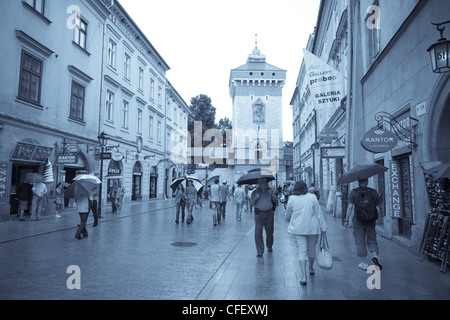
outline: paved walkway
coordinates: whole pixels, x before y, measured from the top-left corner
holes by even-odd
[[[275,241],[272,253],[266,252],[262,258],[256,258],[253,214],[244,211],[242,221],[236,221],[233,205],[228,203],[226,219],[217,228],[212,225],[211,210],[205,208],[196,210],[194,224],[175,224],[173,200],[126,204],[120,215],[112,214],[109,208],[103,209],[105,217],[96,228],[92,228],[92,215],[88,221],[89,237],[80,241],[73,238],[79,218],[75,211],[66,211],[60,219],[45,217],[39,221],[13,221],[0,223],[0,299],[89,299],[204,300],[405,300],[450,299],[450,275],[439,272],[439,264],[424,260],[389,240],[379,237],[380,257],[383,268],[380,277],[381,289],[369,289],[366,282],[371,275],[358,268],[351,229],[345,229],[340,225],[340,221],[327,214],[328,236],[334,260],[333,270],[323,270],[316,266],[316,274],[308,277],[308,284],[304,287],[299,285],[299,268],[294,240],[286,231],[287,224],[282,207],[277,210],[275,218]],[[81,290],[69,290],[66,283],[69,275],[66,271],[69,265],[78,265],[81,271]]]

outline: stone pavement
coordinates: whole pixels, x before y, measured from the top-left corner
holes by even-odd
[[[0,223],[0,300],[28,299],[85,300],[331,300],[442,300],[450,298],[450,274],[439,272],[439,264],[425,260],[389,240],[379,237],[380,259],[383,266],[380,276],[381,289],[368,289],[367,282],[371,275],[357,267],[359,262],[355,255],[352,231],[341,226],[340,219],[325,214],[328,227],[328,237],[334,261],[333,270],[323,270],[316,266],[315,276],[308,276],[308,284],[304,287],[299,285],[299,270],[294,239],[286,232],[287,224],[284,218],[284,209],[279,207],[275,215],[275,239],[273,252],[265,252],[263,258],[257,258],[254,242],[254,225],[253,214],[244,211],[242,221],[236,221],[233,203],[228,202],[226,219],[217,228],[212,225],[211,211],[207,208],[196,209],[194,213],[195,221],[192,225],[174,223],[175,217],[173,200],[160,200],[125,205],[120,215],[112,214],[110,208],[103,208],[104,217],[96,228],[92,228],[92,214],[88,221],[89,237],[80,241],[73,238],[79,218],[75,210],[67,210],[60,219],[45,217],[39,221],[13,221]],[[74,265],[79,267],[81,278],[81,289],[68,289],[67,282],[71,274],[66,268]]]

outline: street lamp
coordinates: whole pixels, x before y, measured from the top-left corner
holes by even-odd
[[[441,38],[435,43],[430,46],[427,51],[429,52],[433,71],[435,73],[442,73],[449,72],[450,70],[449,58],[448,55],[450,47],[450,41],[443,37],[443,32],[445,29],[444,24],[450,23],[450,21],[439,23],[431,23],[437,27],[437,29],[440,33]]]
[[[103,165],[104,149],[106,146],[109,139],[109,137],[102,131],[98,137],[98,141],[101,148],[100,161],[100,182],[101,180],[99,196],[98,209],[98,216],[102,217],[101,216],[102,196],[103,184],[102,186],[103,172]]]

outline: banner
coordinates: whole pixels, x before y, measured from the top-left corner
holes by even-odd
[[[330,108],[330,110],[336,110],[340,105],[342,100],[345,96],[345,79],[343,75],[332,67],[307,50],[303,49],[306,73],[313,101],[317,109],[326,108]]]

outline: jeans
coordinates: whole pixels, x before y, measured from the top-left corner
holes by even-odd
[[[213,220],[213,224],[216,225],[218,222],[220,225],[221,217],[220,206],[220,202],[215,201],[211,201],[212,216]]]
[[[31,218],[32,220],[39,219],[41,218],[41,214],[43,203],[43,198],[36,195],[33,195],[32,201],[31,214]]]
[[[224,201],[220,202],[220,211],[222,215],[223,218],[225,218],[226,209],[227,201]]]
[[[193,203],[186,203],[186,208],[188,212],[187,213],[187,221],[192,222],[193,218],[192,214],[195,203],[191,202]]]
[[[184,202],[180,202],[176,204],[176,219],[177,223],[179,220],[180,208],[181,210],[182,216],[182,220],[184,220],[185,216],[185,209],[186,203]]]
[[[94,224],[97,224],[98,222],[98,205],[97,200],[91,200],[89,204],[90,210],[92,210],[94,219]]]
[[[367,257],[367,249],[372,253],[379,253],[376,235],[375,225],[371,226],[353,226],[353,233],[358,257]]]
[[[268,249],[272,249],[273,244],[274,240],[274,214],[273,210],[268,210],[270,211],[262,212],[260,211],[257,215],[255,212],[255,242],[258,255],[262,255],[264,251],[263,228],[265,229],[266,235],[266,245]]]
[[[240,220],[241,219],[241,215],[243,210],[243,203],[236,203],[236,218]]]
[[[117,196],[114,200],[115,206],[116,211],[115,209],[116,214],[117,213],[120,213],[122,207],[123,197],[118,197],[117,199]]]
[[[79,213],[80,219],[80,223],[76,232],[75,237],[78,238],[83,234],[84,238],[88,236],[88,233],[86,229],[86,223],[88,219],[89,212],[85,213]]]
[[[28,209],[28,200],[19,200],[19,209],[18,207],[19,213],[19,218],[22,219],[23,219],[24,212]]]

